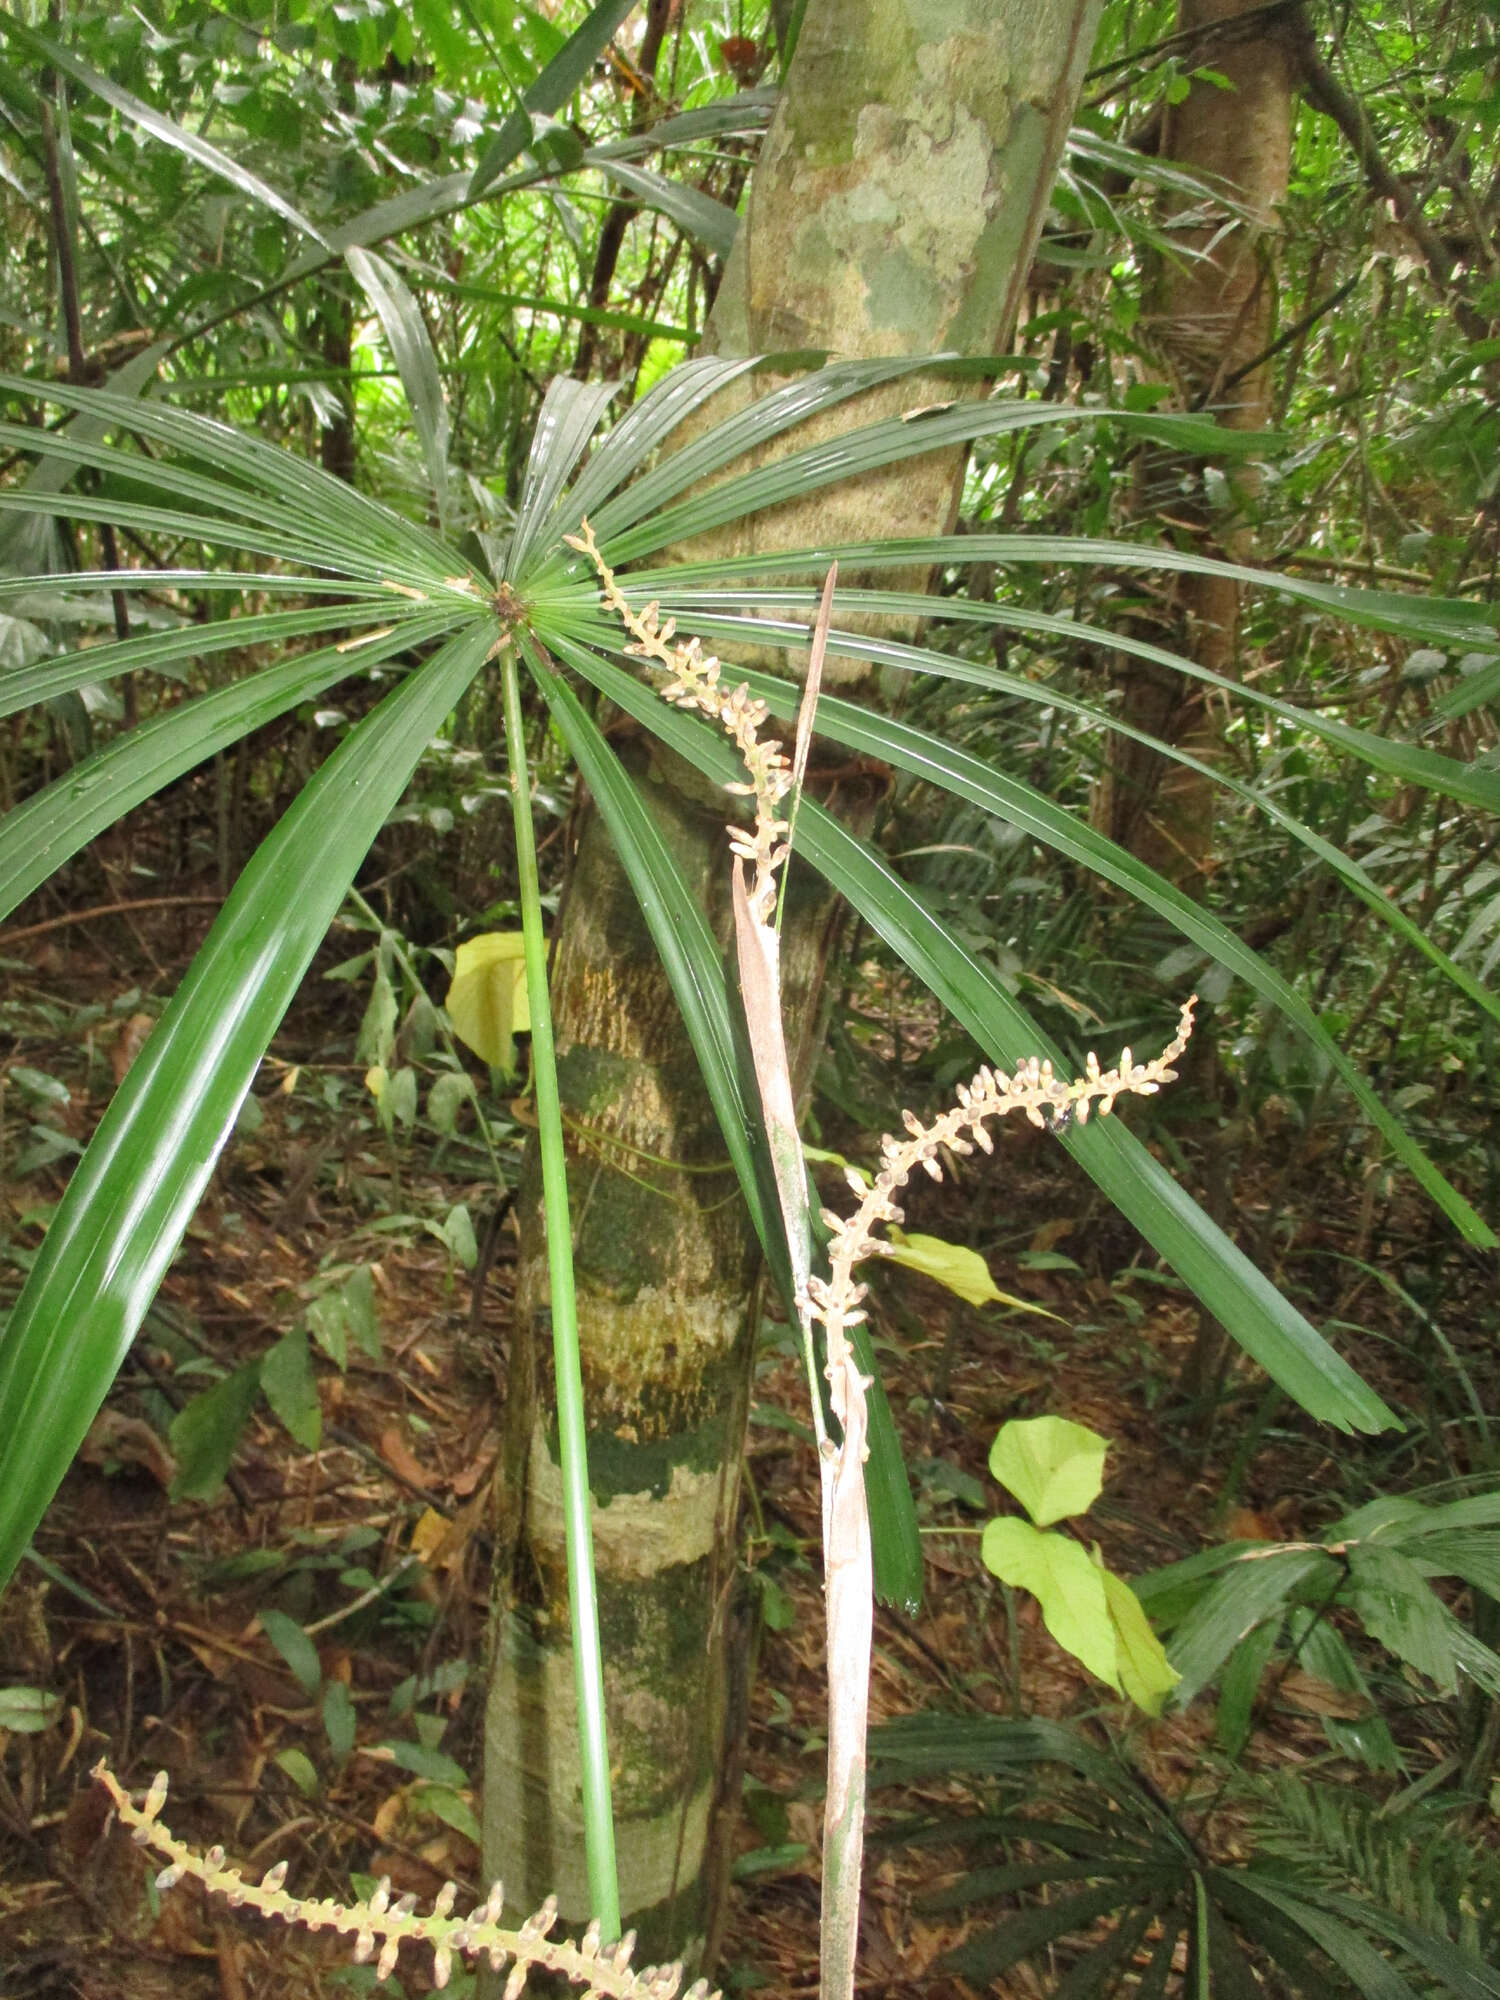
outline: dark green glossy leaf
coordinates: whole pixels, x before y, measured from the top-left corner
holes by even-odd
[[[1187,1195],[1117,1117],[1070,1130],[1060,1141],[1250,1353],[1310,1414],[1348,1429],[1377,1430],[1397,1423],[1391,1412]],[[1062,1055],[986,967],[965,952],[871,848],[855,839],[821,808],[807,801],[798,822],[799,847],[978,1041],[990,1059],[1011,1070],[1034,1054],[1065,1067]],[[564,654],[583,675],[720,785],[738,782],[738,768],[729,746],[623,671],[584,648],[567,645]]]
[[[11,910],[96,835],[186,771],[261,725],[364,668],[441,634],[449,619],[415,617],[402,619],[394,631],[299,656],[193,702],[170,709],[121,736],[0,819],[0,917]]]
[[[449,643],[379,706],[328,760],[251,860],[175,997],[115,1095],[50,1224],[46,1240],[0,1338],[0,1580],[8,1577],[91,1421],[177,1247],[268,1043],[371,841],[400,796],[424,746],[483,665],[499,629],[487,620]]]

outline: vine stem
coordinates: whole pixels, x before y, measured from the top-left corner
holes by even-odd
[[[586,1431],[562,1117],[547,979],[547,961],[516,654],[507,644],[500,661],[531,1033],[531,1064],[537,1111],[549,1272],[575,1690],[578,1718],[586,1860],[591,1904],[607,1943],[620,1935],[620,1915],[587,1462]]]

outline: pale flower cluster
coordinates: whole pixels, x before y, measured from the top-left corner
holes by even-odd
[[[717,656],[705,655],[696,636],[675,643],[675,620],[662,621],[655,601],[637,613],[626,600],[597,546],[589,522],[584,519],[579,536],[564,536],[566,544],[588,557],[600,577],[602,602],[617,615],[633,637],[624,652],[649,660],[672,676],[658,691],[671,704],[699,712],[718,722],[735,744],[747,772],[748,782],[727,785],[725,790],[755,799],[754,833],[732,825],[728,828],[732,851],[752,865],[753,878],[749,891],[750,910],[758,922],[769,922],[775,906],[775,873],[787,856],[785,837],[789,829],[780,809],[792,785],[792,766],[775,739],[762,740],[759,733],[769,714],[765,703],[751,696],[748,687],[725,688]]]
[[[410,1941],[431,1946],[434,1986],[447,1986],[455,1958],[484,1961],[497,1973],[512,1961],[503,2000],[518,2000],[532,1970],[554,1972],[586,1990],[581,2000],[676,2000],[683,1975],[681,1964],[630,1970],[635,1934],[604,1948],[596,1921],[578,1943],[547,1938],[557,1919],[557,1901],[551,1897],[516,1929],[501,1926],[503,1890],[499,1882],[466,1918],[452,1915],[457,1885],[444,1883],[429,1914],[418,1914],[411,1894],[391,1902],[389,1880],[384,1878],[370,1899],[345,1905],[329,1899],[301,1899],[284,1889],[287,1862],[277,1862],[256,1885],[225,1865],[224,1849],[215,1845],[202,1856],[172,1834],[159,1818],[167,1797],[167,1773],[159,1772],[138,1808],[102,1761],[93,1772],[136,1842],[167,1858],[155,1881],[163,1891],[189,1876],[233,1907],[247,1906],[263,1917],[354,1936],[353,1958],[357,1964],[376,1958],[376,1975],[382,1982],[395,1970],[401,1944]],[[681,2000],[720,2000],[702,1979],[689,1988]]]
[[[1196,993],[1182,1007],[1176,1037],[1156,1060],[1138,1066],[1127,1048],[1115,1069],[1105,1072],[1091,1051],[1082,1077],[1071,1082],[1056,1075],[1050,1062],[1032,1057],[1012,1075],[986,1067],[957,1092],[958,1103],[927,1126],[906,1111],[907,1138],[882,1137],[882,1167],[869,1189],[857,1171],[849,1170],[850,1187],[862,1198],[857,1212],[847,1220],[826,1209],[822,1218],[832,1233],[829,1279],[808,1278],[804,1310],[826,1330],[826,1371],[835,1415],[847,1426],[850,1401],[869,1385],[857,1368],[845,1329],[860,1322],[866,1289],[853,1281],[853,1266],[887,1248],[872,1232],[877,1225],[904,1219],[893,1197],[919,1165],[935,1180],[942,1179],[941,1155],[993,1150],[984,1121],[1020,1108],[1034,1125],[1061,1131],[1072,1123],[1085,1124],[1093,1110],[1106,1117],[1121,1094],[1151,1095],[1176,1076],[1172,1065],[1184,1052],[1193,1027]],[[675,642],[675,621],[661,622],[656,602],[637,614],[624,597],[585,519],[580,535],[564,537],[569,546],[588,556],[600,578],[602,601],[632,633],[627,652],[650,660],[673,677],[659,691],[666,700],[717,719],[738,747],[750,781],[728,788],[755,798],[755,836],[730,827],[732,849],[755,866],[751,908],[766,923],[775,904],[774,873],[787,856],[781,807],[792,784],[792,768],[777,742],[758,736],[769,710],[742,686],[730,694],[722,685],[720,661],[704,654],[697,637]]]

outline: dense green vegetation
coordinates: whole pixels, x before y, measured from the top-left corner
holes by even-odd
[[[922,175],[962,182],[971,100],[921,95],[994,21],[891,26],[877,4],[835,85],[820,55],[836,4],[539,6],[159,0],[131,10],[21,0],[0,24],[0,965],[0,1306],[0,1724],[5,1894],[41,1878],[37,1828],[68,1813],[83,1732],[130,1783],[228,1756],[232,1703],[197,1718],[159,1655],[161,1729],[142,1747],[109,1652],[154,1615],[182,1643],[199,1592],[283,1693],[251,1692],[260,1758],[204,1785],[284,1784],[245,1848],[303,1811],[449,1851],[437,1872],[495,1873],[692,1959],[721,1945],[729,1863],[772,1898],[806,1864],[808,1774],[742,1766],[753,1695],[733,1656],[820,1622],[814,1453],[761,1463],[757,1440],[863,1433],[878,1643],[913,1632],[932,1671],[872,1743],[874,1828],[901,1883],[890,1982],[1065,1993],[1500,1994],[1490,1823],[1500,1738],[1496,1299],[1500,757],[1500,47],[1493,8],[1416,3],[1408,15],[1111,3],[1068,17],[1094,47],[996,66],[985,141],[1035,197],[960,254]],[[882,1132],[929,1131],[979,1066],[1157,1054],[1194,988],[1199,1024],[1171,1088],[1101,1124],[1063,1082],[1017,1086],[1029,1113],[917,1199],[826,1409],[814,1339],[843,1337],[816,1279],[838,1263],[839,1164],[879,1173]],[[1000,1421],[1075,1416],[1123,1449],[1112,1513],[1014,1544],[1129,1574],[1180,1678],[1161,1721],[1132,1716],[1075,1666],[1141,1695],[1066,1586],[975,1557]],[[789,791],[756,793],[763,831],[795,802],[782,935],[792,1082],[818,1190],[793,1168],[728,877],[748,739],[680,645],[697,633],[790,743],[824,577],[837,559],[815,754]],[[900,163],[886,262],[860,262],[816,198],[828,267],[751,266],[752,189],[808,203],[777,144],[791,105],[815,176]],[[856,1912],[862,1781],[827,1823],[823,1991],[843,1992],[829,1937]],[[155,1477],[150,1584],[94,1552],[135,1465]],[[394,1479],[376,1532],[324,1495],[330,1439]],[[730,1943],[730,1983],[776,1990],[784,1909]],[[514,1201],[519,1262],[498,1333],[480,1339]],[[835,1716],[869,1667],[829,1617]],[[410,1782],[378,1804],[358,1775],[376,1741]],[[274,1975],[312,1993],[349,1971],[312,1953]],[[135,1878],[108,1925],[141,1939]],[[814,1402],[794,1403],[802,1314]]]

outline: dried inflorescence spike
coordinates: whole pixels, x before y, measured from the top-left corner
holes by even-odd
[[[1182,1006],[1176,1036],[1156,1060],[1139,1066],[1127,1049],[1113,1071],[1103,1071],[1095,1054],[1088,1055],[1082,1079],[1070,1082],[1057,1077],[1050,1062],[1034,1057],[1020,1063],[1013,1077],[985,1066],[957,1094],[957,1104],[926,1126],[909,1110],[902,1114],[908,1137],[882,1136],[880,1170],[851,1219],[823,1212],[831,1232],[829,1280],[808,1282],[807,1311],[825,1327],[828,1377],[835,1411],[841,1418],[848,1399],[862,1384],[845,1331],[856,1322],[862,1290],[853,1279],[853,1267],[887,1247],[873,1232],[877,1225],[901,1219],[893,1197],[919,1167],[936,1180],[942,1179],[941,1153],[960,1154],[970,1150],[970,1140],[989,1153],[994,1144],[984,1122],[1019,1109],[1036,1125],[1061,1131],[1069,1121],[1086,1122],[1092,1108],[1108,1116],[1118,1096],[1128,1094],[1153,1095],[1176,1075],[1173,1065],[1184,1052],[1193,1027],[1196,993]]]
[[[752,914],[762,923],[770,920],[775,904],[775,872],[787,856],[783,838],[791,829],[779,810],[793,788],[793,768],[777,740],[760,738],[769,712],[764,702],[751,696],[747,685],[725,690],[717,657],[703,655],[699,639],[676,641],[674,621],[661,622],[655,601],[638,612],[630,605],[599,550],[588,521],[582,521],[580,535],[563,537],[567,545],[587,556],[600,577],[602,601],[619,617],[633,638],[624,650],[666,671],[671,678],[658,689],[664,699],[677,706],[698,711],[718,722],[732,739],[745,766],[749,782],[729,784],[728,791],[755,799],[754,829],[729,827],[731,850],[752,867],[749,901]]]
[[[235,1907],[244,1905],[263,1917],[350,1936],[356,1964],[374,1959],[377,1978],[383,1981],[395,1971],[403,1942],[426,1945],[433,1953],[433,1985],[442,1990],[450,1981],[457,1959],[484,1960],[497,1972],[513,1959],[505,1990],[507,2000],[519,2000],[532,1969],[557,1973],[599,2000],[675,2000],[681,1983],[681,1968],[649,1968],[639,1975],[630,1971],[633,1932],[611,1947],[602,1944],[599,1924],[591,1924],[581,1943],[547,1939],[558,1918],[557,1899],[551,1896],[518,1930],[503,1926],[503,1889],[498,1881],[466,1919],[453,1916],[457,1884],[444,1883],[428,1915],[419,1914],[410,1894],[391,1904],[391,1882],[384,1877],[368,1901],[345,1905],[329,1899],[302,1899],[285,1889],[287,1862],[278,1862],[255,1884],[225,1866],[225,1851],[217,1845],[200,1856],[158,1820],[167,1798],[167,1774],[159,1773],[139,1807],[102,1762],[93,1771],[133,1838],[165,1859],[156,1884],[166,1890],[189,1876]]]

